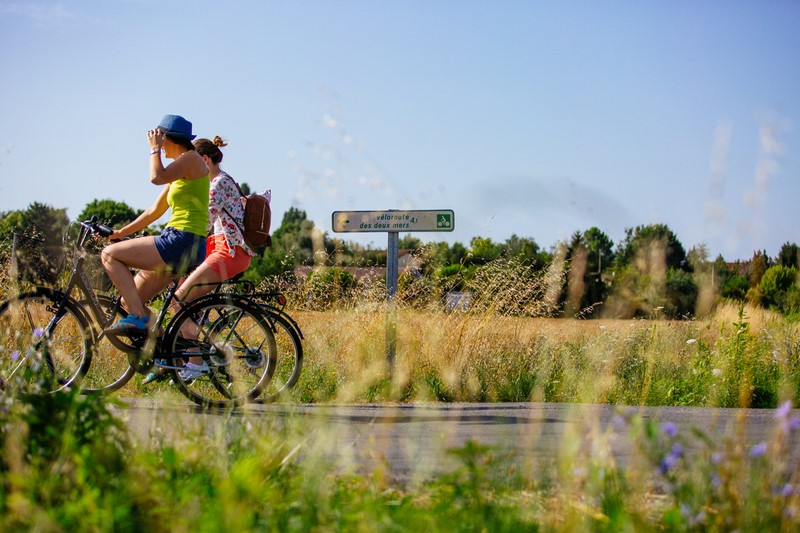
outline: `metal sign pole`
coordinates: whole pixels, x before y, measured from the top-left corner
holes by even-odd
[[[386,284],[387,314],[386,340],[387,346],[387,360],[391,369],[393,369],[396,352],[397,336],[396,313],[396,301],[398,274],[399,250],[399,232],[388,232]]]
[[[332,227],[334,232],[388,232],[386,282],[387,318],[386,338],[387,344],[387,358],[391,371],[395,361],[397,338],[396,313],[396,300],[398,276],[399,250],[399,232],[434,231],[453,231],[455,226],[455,216],[453,210],[407,210],[403,211],[391,209],[386,211],[336,211],[332,213]]]

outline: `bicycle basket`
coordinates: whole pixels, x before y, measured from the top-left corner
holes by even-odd
[[[11,274],[13,279],[20,283],[25,282],[36,284],[55,285],[65,263],[65,252],[64,247],[49,244],[45,241],[25,234],[13,233],[13,239],[11,261]]]

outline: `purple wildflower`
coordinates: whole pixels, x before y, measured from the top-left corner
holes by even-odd
[[[792,410],[792,403],[790,399],[779,406],[775,413],[775,418],[781,420],[787,419]]]
[[[678,431],[677,425],[670,421],[662,423],[661,428],[662,432],[669,436],[670,438],[674,438],[677,435]]]
[[[682,457],[683,455],[683,448],[681,444],[679,443],[675,443],[672,447],[670,451],[670,454],[674,455],[677,457]]]
[[[722,462],[724,458],[724,454],[720,452],[713,452],[711,456],[711,460],[712,464],[717,465],[718,465]]]
[[[10,356],[11,358],[11,360],[15,361],[19,359],[20,353],[18,350],[16,350],[12,352]]]
[[[666,474],[668,472],[678,464],[680,458],[676,457],[671,454],[667,454],[661,461],[660,466],[660,470],[662,474]]]
[[[39,338],[41,338],[42,337],[44,333],[42,328],[38,328],[38,327],[34,329],[33,333],[34,337]]]
[[[751,447],[749,453],[750,457],[757,458],[762,456],[766,453],[767,449],[767,442],[763,441]]]
[[[789,421],[788,426],[790,430],[796,430],[800,429],[800,417],[792,417]]]
[[[703,511],[699,511],[697,515],[691,518],[689,522],[690,526],[696,526],[700,524],[703,524],[706,520],[706,515]]]
[[[612,419],[612,423],[615,429],[620,430],[620,431],[628,428],[630,420],[627,416],[620,414],[616,414]]]
[[[683,447],[679,443],[675,443],[672,447],[669,453],[661,460],[660,467],[662,474],[666,474],[670,470],[676,466],[680,460],[683,454]]]

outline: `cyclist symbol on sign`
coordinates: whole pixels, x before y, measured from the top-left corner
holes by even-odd
[[[449,214],[437,214],[437,228],[447,228],[451,227],[451,218]]]

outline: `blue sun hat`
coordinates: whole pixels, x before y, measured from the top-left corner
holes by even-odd
[[[172,136],[185,138],[191,140],[197,136],[192,134],[192,123],[181,116],[177,115],[165,115],[161,120],[158,126],[159,129],[163,130],[165,134]]]

